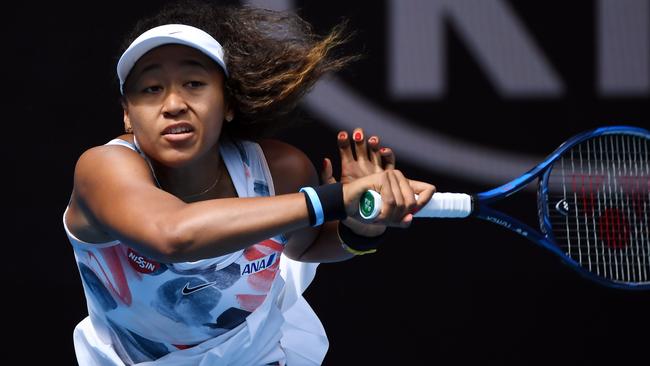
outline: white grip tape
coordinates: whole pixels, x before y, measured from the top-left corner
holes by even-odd
[[[413,217],[450,218],[461,218],[469,216],[472,211],[472,200],[470,195],[463,193],[434,193],[430,201],[419,211]]]

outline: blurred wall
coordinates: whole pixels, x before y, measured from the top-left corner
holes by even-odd
[[[409,177],[434,183],[440,191],[480,192],[524,172],[573,134],[599,126],[617,124],[650,127],[650,5],[648,0],[550,1],[461,0],[388,0],[381,2],[255,0],[251,4],[277,9],[295,9],[323,33],[345,18],[357,35],[345,49],[366,56],[349,68],[320,82],[301,106],[301,121],[277,136],[307,152],[318,170],[325,155],[339,167],[335,140],[337,131],[361,126],[396,151],[398,166]],[[478,221],[418,220],[407,230],[393,230],[381,251],[343,263],[322,265],[306,296],[323,321],[331,340],[326,365],[369,364],[589,364],[611,360],[622,365],[640,361],[646,356],[649,294],[604,288],[583,279],[545,251],[501,228]],[[115,71],[119,43],[138,17],[151,13],[163,2],[114,2],[74,4],[61,3],[5,5],[3,61],[4,96],[1,101],[5,114],[2,159],[7,199],[4,224],[8,255],[2,270],[7,288],[4,297],[11,324],[10,348],[29,361],[73,363],[72,328],[86,315],[85,300],[69,244],[60,220],[71,191],[74,165],[80,153],[121,133],[122,125]],[[536,225],[534,191],[525,190],[501,208]]]

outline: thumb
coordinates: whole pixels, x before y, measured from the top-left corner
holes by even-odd
[[[436,190],[435,186],[424,182],[413,180],[409,180],[409,184],[412,189],[418,196],[416,204],[416,208],[415,212],[422,208],[432,197]]]
[[[323,161],[323,167],[321,173],[321,180],[322,184],[327,184],[336,183],[336,179],[333,176],[333,171],[331,162],[328,158],[324,158]]]

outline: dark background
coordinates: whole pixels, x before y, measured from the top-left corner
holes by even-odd
[[[393,230],[379,253],[341,263],[320,265],[317,278],[305,294],[329,333],[330,347],[324,364],[459,364],[520,365],[533,364],[580,365],[610,363],[619,365],[647,363],[650,294],[604,288],[582,278],[550,254],[529,242],[494,225],[476,221],[419,220],[407,230]],[[121,134],[122,126],[115,71],[119,43],[138,17],[153,12],[161,2],[144,3],[115,1],[80,5],[16,3],[4,9],[2,58],[4,130],[2,147],[3,183],[6,188],[4,225],[6,255],[3,267],[5,316],[12,332],[5,334],[14,355],[31,363],[75,364],[71,330],[86,314],[85,302],[77,268],[60,220],[71,191],[74,165],[81,152]],[[622,123],[649,127],[648,95],[608,97],[600,95],[596,88],[595,1],[507,1],[563,79],[566,90],[562,99],[511,99],[500,97],[452,28],[449,33],[448,89],[444,98],[423,102],[391,102],[385,90],[385,2],[326,1],[300,3],[300,13],[323,32],[346,16],[358,33],[350,48],[363,51],[367,57],[338,75],[357,92],[418,123],[429,129],[468,141],[528,154],[546,155],[572,134],[597,126]],[[329,156],[339,167],[335,141],[337,131],[305,108],[303,122],[277,136],[305,150],[319,170],[323,156]],[[426,170],[398,158],[398,167],[411,178],[430,181],[441,191],[483,191],[492,186]],[[503,208],[535,225],[535,193],[525,191]]]

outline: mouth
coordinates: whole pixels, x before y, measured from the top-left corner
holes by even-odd
[[[180,123],[175,123],[168,126],[161,132],[162,137],[169,143],[175,145],[182,144],[186,144],[194,140],[195,134],[195,129],[190,123],[186,122],[178,122]]]
[[[194,132],[194,129],[192,125],[188,123],[184,122],[179,122],[181,123],[175,123],[166,127],[162,132],[161,135],[177,135],[188,134]]]

